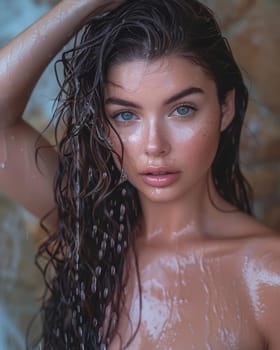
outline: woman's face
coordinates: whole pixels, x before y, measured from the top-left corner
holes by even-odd
[[[234,113],[233,103],[234,93],[229,94],[223,107],[219,104],[215,82],[205,73],[201,67],[184,58],[172,56],[153,61],[136,60],[118,65],[113,65],[109,72],[105,90],[105,109],[108,117],[119,135],[124,147],[124,168],[130,181],[138,190],[140,199],[147,199],[156,202],[164,202],[186,197],[191,193],[199,192],[208,190],[206,185],[212,162],[216,153],[221,131],[229,124]],[[121,155],[121,145],[115,133],[111,131],[109,136],[117,153]]]

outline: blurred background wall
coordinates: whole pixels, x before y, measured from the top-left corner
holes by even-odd
[[[278,24],[280,12],[280,2],[276,0],[204,0],[215,12],[225,35],[229,40],[236,58],[244,73],[249,87],[251,98],[242,140],[242,163],[244,171],[252,185],[255,192],[255,199],[254,204],[256,217],[280,231],[280,100],[279,96],[280,86],[280,50],[279,46],[280,38],[280,28]],[[34,259],[36,248],[37,221],[14,202],[0,195],[0,350],[20,350],[24,349],[25,334],[28,324],[37,311],[39,306],[38,299],[41,295],[43,286],[41,278],[34,264]],[[4,45],[7,41],[37,18],[56,2],[55,0],[0,0],[0,46]],[[44,74],[35,91],[25,113],[25,117],[40,130],[44,127],[51,114],[52,102],[56,94],[57,86],[54,77],[52,64]]]

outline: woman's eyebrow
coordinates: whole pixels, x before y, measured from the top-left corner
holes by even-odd
[[[201,88],[195,87],[189,87],[180,92],[167,99],[164,103],[164,105],[167,105],[176,101],[184,97],[194,94],[204,94],[204,92]]]
[[[113,104],[120,105],[126,107],[138,108],[139,110],[141,107],[141,106],[133,102],[129,101],[114,97],[110,97],[106,99],[105,102],[106,106],[108,104]]]
[[[194,94],[204,94],[204,92],[201,88],[195,87],[188,87],[182,91],[172,96],[165,101],[164,100],[164,105],[167,105],[176,101],[181,98]],[[110,104],[121,105],[119,106],[130,107],[140,109],[141,109],[141,106],[133,102],[122,99],[115,97],[110,97],[105,100],[106,105]]]

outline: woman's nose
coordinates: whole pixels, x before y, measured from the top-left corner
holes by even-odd
[[[145,128],[143,140],[146,155],[153,157],[165,156],[166,155],[170,152],[171,147],[170,142],[168,135],[168,133],[164,125],[162,124],[158,121],[152,121],[148,123],[147,124]]]

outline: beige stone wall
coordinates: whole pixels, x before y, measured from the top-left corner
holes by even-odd
[[[207,0],[208,5],[214,9],[220,21],[223,31],[229,40],[236,58],[242,69],[247,80],[250,92],[250,103],[242,140],[242,161],[244,170],[255,192],[255,211],[257,216],[269,225],[280,231],[280,100],[279,96],[280,88],[280,51],[279,47],[280,37],[279,17],[280,13],[280,0]]]

